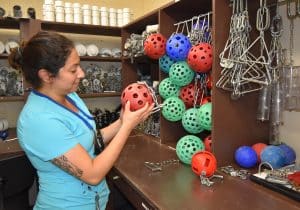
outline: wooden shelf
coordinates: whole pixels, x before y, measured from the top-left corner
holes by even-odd
[[[19,19],[14,18],[10,18],[6,17],[4,18],[0,18],[0,29],[19,29],[20,25],[19,23]]]
[[[24,101],[24,96],[0,96],[0,102],[7,102],[20,101]]]
[[[92,61],[107,62],[121,62],[122,59],[121,58],[113,57],[109,57],[93,56],[81,56],[80,59],[82,61]]]
[[[8,54],[0,54],[0,59],[7,59],[8,58]]]
[[[97,35],[110,36],[117,36],[117,37],[121,36],[121,28],[119,27],[104,26],[94,25],[80,24],[66,23],[62,23],[47,21],[41,21],[41,29],[44,30],[60,32],[66,33],[81,34]]]
[[[158,24],[158,10],[155,10],[143,16],[128,24],[123,27],[124,30],[130,33],[140,34],[145,30],[147,25],[151,25]]]

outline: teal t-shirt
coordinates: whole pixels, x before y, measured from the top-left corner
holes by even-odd
[[[109,191],[105,180],[101,181],[99,185],[95,186],[90,186],[59,168],[51,162],[51,160],[64,154],[78,144],[84,147],[91,157],[94,158],[94,148],[93,143],[95,123],[88,109],[84,103],[75,92],[68,95],[69,99],[75,104],[79,110],[76,114],[68,110],[46,96],[34,91],[29,94],[27,101],[20,114],[17,124],[17,133],[20,144],[33,165],[37,170],[39,186],[39,190],[34,210],[95,210],[96,206],[95,197],[97,192],[100,197],[99,201],[100,207],[104,210],[108,199]]]

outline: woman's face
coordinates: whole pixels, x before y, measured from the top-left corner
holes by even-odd
[[[59,90],[62,94],[67,94],[76,91],[79,85],[80,81],[85,75],[83,70],[81,69],[80,64],[80,59],[76,50],[72,48],[70,55],[66,61],[65,65],[60,69],[57,75],[54,79],[54,87]]]

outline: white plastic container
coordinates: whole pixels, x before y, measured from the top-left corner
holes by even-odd
[[[131,20],[131,12],[129,8],[123,8],[123,25],[124,25],[128,24]]]
[[[65,20],[65,10],[63,6],[55,6],[55,18],[56,22],[64,22]]]
[[[55,7],[59,6],[57,7],[64,7],[64,4],[62,0],[55,0],[54,5]]]
[[[91,24],[92,22],[91,8],[90,7],[88,4],[84,4],[82,7],[82,13],[83,17],[82,15],[83,19],[83,24]]]
[[[74,19],[74,13],[73,15],[74,11],[73,8],[72,3],[68,2],[65,2],[64,6],[65,18],[65,22],[68,23],[73,23]]]
[[[43,20],[48,21],[55,21],[55,14],[54,5],[52,4],[43,4]]]
[[[79,3],[73,3],[73,13],[74,17],[73,22],[78,24],[82,24],[82,13],[81,4]]]
[[[53,5],[54,5],[54,1],[52,0],[44,0],[44,4]]]
[[[109,25],[112,26],[117,26],[117,18],[116,9],[114,8],[110,8],[109,11]]]
[[[117,9],[117,26],[121,27],[122,25],[123,27],[123,10],[121,9]]]
[[[92,24],[95,25],[100,25],[100,12],[98,6],[93,5],[91,10],[92,12]]]
[[[100,10],[100,25],[104,26],[108,26],[109,25],[109,21],[108,17],[109,19],[107,8],[105,7],[101,7]]]

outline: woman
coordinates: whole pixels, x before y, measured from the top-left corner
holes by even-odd
[[[55,210],[84,210],[105,209],[109,192],[105,179],[106,175],[118,157],[129,135],[133,128],[148,117],[154,105],[149,103],[135,113],[130,111],[130,101],[126,104],[120,118],[109,126],[98,131],[100,139],[94,141],[96,130],[95,123],[85,104],[75,92],[82,78],[84,78],[84,73],[80,66],[80,59],[71,40],[59,34],[48,32],[39,32],[26,43],[12,51],[9,57],[9,62],[12,67],[22,70],[26,81],[30,83],[33,88],[19,117],[17,124],[17,134],[21,146],[37,171],[39,179],[39,192],[34,208],[36,210],[44,209]],[[107,147],[98,155],[94,155],[94,142],[101,144],[102,138]]]

